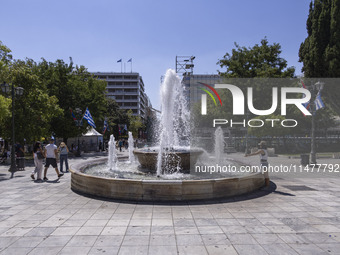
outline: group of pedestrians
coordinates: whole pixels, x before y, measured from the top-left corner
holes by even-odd
[[[38,140],[35,144],[33,148],[33,155],[35,167],[31,175],[31,179],[35,180],[35,175],[37,175],[37,181],[48,181],[47,175],[47,171],[50,165],[54,168],[59,179],[64,175],[63,165],[65,161],[66,171],[67,173],[69,168],[68,165],[68,154],[69,150],[67,146],[64,142],[60,143],[59,147],[56,146],[53,138],[51,138],[48,145],[46,145],[44,149],[41,144]],[[58,157],[60,157],[60,171],[59,173],[58,166]],[[43,172],[43,162],[45,158],[45,167]],[[42,174],[44,175],[42,179]]]

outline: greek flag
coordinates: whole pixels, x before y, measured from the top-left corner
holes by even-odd
[[[318,92],[317,96],[314,102],[315,104],[315,109],[316,111],[324,107],[325,107],[325,106],[321,98],[321,94],[322,93]]]
[[[119,59],[117,62],[117,63],[122,62],[122,59]]]
[[[83,118],[87,120],[89,125],[93,127],[94,128],[96,128],[96,126],[92,117],[88,109],[88,107],[87,107]]]
[[[103,133],[104,135],[106,131],[109,131],[108,122],[107,123],[107,118],[104,119]]]
[[[126,62],[132,62],[132,58],[131,58]]]

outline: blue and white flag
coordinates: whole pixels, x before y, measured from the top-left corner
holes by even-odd
[[[122,62],[122,59],[119,59],[117,62],[117,63]]]
[[[132,62],[132,58],[131,58],[126,62]]]
[[[320,109],[325,107],[325,106],[321,98],[321,94],[319,91],[314,102],[315,104],[315,109],[316,111]]]
[[[108,122],[107,123],[107,118],[104,119],[103,133],[104,135],[106,131],[109,131]]]
[[[88,107],[87,107],[83,118],[87,120],[89,125],[93,127],[94,128],[96,128],[96,126],[92,117],[88,109]]]

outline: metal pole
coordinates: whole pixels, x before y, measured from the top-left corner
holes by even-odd
[[[312,164],[316,164],[316,158],[315,141],[315,105],[315,87],[313,84],[312,89],[312,97],[311,101],[312,113],[312,119],[311,136],[311,146],[310,159],[310,163]]]
[[[17,171],[16,161],[15,154],[15,129],[14,108],[15,104],[14,102],[15,98],[14,89],[14,85],[12,82],[12,89],[11,93],[12,99],[12,139],[11,156],[11,165],[9,171],[13,173],[16,171]]]
[[[249,154],[248,145],[248,128],[247,126],[246,133],[245,148],[245,154]],[[249,112],[247,109],[246,118],[247,123],[248,123],[249,113]]]

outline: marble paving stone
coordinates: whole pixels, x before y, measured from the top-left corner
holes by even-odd
[[[103,227],[82,227],[74,234],[77,235],[97,235],[101,234],[102,230],[103,232]]]
[[[94,236],[73,236],[71,240],[68,242],[66,246],[73,246],[77,247],[86,246],[86,247],[88,246],[92,247],[96,241],[97,240],[97,236],[96,235]]]
[[[327,252],[322,250],[322,249],[317,246],[313,244],[309,243],[310,244],[290,244],[291,247],[300,254],[317,255],[324,255],[328,254]]]
[[[50,236],[48,237],[37,246],[39,247],[54,247],[65,246],[72,237],[73,236]]]
[[[228,219],[230,218],[224,219],[225,218],[221,219],[223,218],[219,219],[216,219],[217,224],[220,225],[240,225],[239,221],[236,219]]]
[[[101,233],[99,234],[104,235],[124,235],[126,233],[127,227],[123,226],[115,226],[113,227],[104,227]]]
[[[222,234],[224,233],[222,229],[218,226],[198,226],[198,230],[201,235],[208,234]]]
[[[220,226],[220,227],[223,231],[224,233],[229,234],[246,233],[247,233],[247,230],[243,227],[239,225],[227,225],[225,226]]]
[[[148,254],[148,246],[121,246],[119,250],[118,255],[143,255]]]
[[[270,226],[267,226],[267,228],[271,230],[274,233],[295,233],[295,231],[291,228],[289,226],[283,225],[274,225]]]
[[[0,255],[25,255],[29,253],[30,253],[30,251],[34,248],[22,247],[9,247],[4,250],[0,252]]]
[[[99,236],[95,242],[94,245],[96,247],[103,247],[120,246],[124,238],[124,235],[116,235],[114,236]]]
[[[208,254],[219,255],[227,255],[225,254],[232,255],[238,255],[238,254],[235,249],[232,245],[207,245],[206,248],[208,252]]]
[[[51,233],[51,235],[61,236],[64,235],[74,235],[79,231],[80,227],[57,227],[54,232]]]
[[[131,219],[123,219],[119,220],[115,219],[112,219],[108,221],[106,226],[108,227],[109,226],[128,226],[131,221],[129,220]]]
[[[231,243],[232,244],[252,244],[254,245],[259,243],[254,239],[252,235],[248,234],[228,234],[227,236]]]
[[[87,255],[97,255],[101,254],[113,255],[117,255],[120,247],[110,246],[106,247],[92,247],[88,253]]]
[[[15,227],[11,228],[1,234],[0,236],[6,237],[7,236],[22,236],[24,235],[33,229],[34,228],[26,228],[18,227]]]
[[[136,235],[138,236],[125,236],[122,243],[122,246],[137,246],[135,245],[142,246],[148,246],[149,244],[149,242],[150,236],[142,236]]]
[[[267,234],[261,234],[253,233],[252,235],[259,244],[271,244],[280,243],[284,243],[284,241],[276,234],[271,233]]]
[[[23,248],[24,247],[35,247],[39,245],[45,238],[46,237],[36,237],[29,236],[25,237],[22,237],[20,238],[9,246],[12,248],[17,247]]]
[[[199,231],[197,227],[175,227],[175,231],[176,235],[191,234],[199,234]]]
[[[173,226],[173,222],[172,219],[162,219],[156,218],[155,220],[155,217],[152,221],[152,226]]]
[[[150,226],[151,224],[151,219],[131,219],[129,223],[127,224],[130,226]]]
[[[175,246],[156,246],[150,245],[149,248],[148,254],[151,255],[177,255],[177,247]]]
[[[263,248],[263,247],[258,244],[240,244],[236,245],[233,245],[235,249],[236,250],[238,255],[263,255],[268,254]]]
[[[130,226],[127,228],[126,235],[150,235],[150,229],[152,229],[148,226]]]
[[[328,233],[331,232],[339,232],[340,234],[340,228],[335,227],[337,226],[331,225],[312,225],[312,227],[322,232]]]
[[[178,255],[208,255],[208,253],[204,246],[198,246],[184,245],[186,246],[180,245],[182,246],[178,246]]]
[[[193,246],[204,245],[203,241],[200,235],[176,235],[177,245],[180,246]]]
[[[323,251],[333,255],[336,254],[336,255],[340,255],[340,243],[327,243],[323,244],[317,244],[317,246],[323,250]]]
[[[229,245],[231,244],[229,239],[228,238],[225,234],[210,234],[206,235],[201,235],[203,241],[206,246],[223,245]]]
[[[262,246],[266,251],[268,254],[273,255],[299,255],[297,252],[288,245],[283,243],[278,243],[274,244],[263,244]]]
[[[41,247],[42,248],[38,247],[33,249],[29,252],[29,255],[56,255],[60,252],[63,247],[61,246],[57,247],[47,247],[49,248]]]
[[[48,236],[55,231],[56,227],[46,227],[40,228],[42,227],[38,227],[34,228],[25,234],[25,236]]]
[[[65,247],[57,254],[60,255],[82,255],[86,254],[90,251],[91,247],[85,247],[81,246],[79,247]]]
[[[87,227],[102,227],[106,226],[106,225],[108,222],[108,220],[98,219],[92,219],[92,216],[91,219],[87,220],[85,224],[82,226]]]
[[[173,222],[175,227],[179,227],[186,226],[195,227],[196,225],[195,221],[192,219],[174,219]]]
[[[155,226],[151,227],[151,235],[170,235],[175,234],[175,229],[173,227],[159,226]]]
[[[150,237],[150,246],[176,246],[176,240],[175,235],[164,235],[156,236],[154,235]]]

